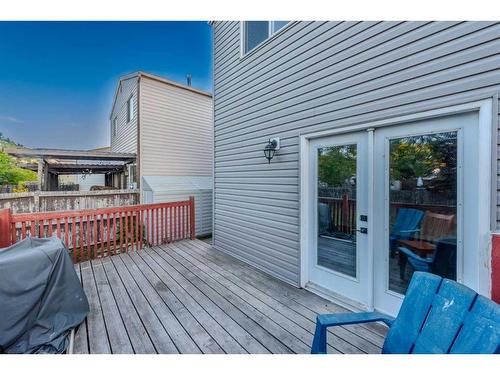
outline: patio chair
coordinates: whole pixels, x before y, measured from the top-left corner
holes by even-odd
[[[455,280],[456,278],[456,250],[457,248],[456,237],[446,237],[436,240],[436,249],[430,258],[424,258],[419,256],[409,249],[404,247],[399,247],[399,251],[407,256],[407,260],[411,267],[415,271],[430,272],[441,276],[447,278]]]
[[[326,343],[327,327],[381,321],[390,327],[384,342],[382,350],[382,354],[485,354],[500,353],[500,305],[478,294],[470,288],[451,280],[442,278],[431,273],[415,272],[412,278],[405,298],[396,319],[378,312],[344,313],[318,315],[316,328],[311,353],[316,354],[326,353]]]
[[[453,214],[443,214],[427,211],[426,212],[422,222],[418,237],[415,241],[404,241],[398,240],[397,242],[404,242],[407,244],[403,246],[408,251],[401,251],[401,247],[399,247],[399,259],[398,263],[400,268],[400,279],[405,280],[406,266],[408,259],[407,254],[412,253],[416,255],[423,255],[414,253],[422,252],[424,257],[434,258],[435,249],[437,241],[440,238],[452,236],[454,231],[455,215]],[[432,251],[432,253],[429,257],[428,250]],[[414,249],[410,248],[410,242]]]
[[[397,246],[398,240],[403,239],[408,239],[414,237],[419,231],[419,227],[423,217],[425,216],[423,211],[411,208],[400,208],[396,217],[395,223],[391,229],[390,238],[390,254],[393,258],[398,247]]]

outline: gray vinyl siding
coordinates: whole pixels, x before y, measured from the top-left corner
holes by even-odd
[[[140,92],[141,96],[140,142],[141,176],[212,176],[213,142],[212,97],[201,94],[151,79],[142,76]]]
[[[111,151],[120,152],[137,153],[137,107],[137,76],[121,81],[121,88],[118,89],[116,100],[110,119]],[[134,103],[134,118],[129,122],[127,122],[127,101],[132,95]],[[117,129],[116,136],[113,136],[113,120],[116,116],[117,120]]]
[[[244,57],[240,56],[240,22],[215,22],[213,26],[214,56],[214,124],[215,128],[214,195],[214,246],[294,285],[299,284],[299,134],[307,133],[374,121],[494,97],[495,114],[499,115],[497,96],[500,90],[500,24],[490,22],[294,22]],[[263,155],[263,149],[270,136],[280,136],[282,145],[277,155],[269,165]],[[498,225],[500,209],[496,209]]]

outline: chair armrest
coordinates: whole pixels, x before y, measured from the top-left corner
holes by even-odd
[[[430,259],[423,258],[419,256],[410,250],[404,247],[399,247],[398,250],[403,253],[409,257],[421,262],[429,264],[432,263],[432,260]]]
[[[414,229],[410,230],[399,230],[399,233],[413,233],[420,232],[420,229]]]
[[[326,342],[327,328],[334,326],[365,323],[370,322],[381,321],[390,327],[394,321],[392,317],[382,313],[376,312],[362,312],[358,313],[347,313],[325,314],[319,315],[317,316],[316,329],[312,345],[311,354],[326,354]]]

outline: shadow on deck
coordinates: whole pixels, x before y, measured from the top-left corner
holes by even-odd
[[[91,310],[86,320],[80,327],[75,338],[75,353],[309,353],[314,331],[316,314],[347,310],[307,291],[293,287],[231,257],[213,249],[209,244],[199,240],[187,240],[178,242],[82,263],[75,266],[89,300]],[[328,351],[334,353],[380,353],[386,330],[375,323],[355,326],[336,327],[330,330]]]

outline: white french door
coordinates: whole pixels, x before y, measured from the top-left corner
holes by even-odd
[[[304,286],[318,293],[336,298],[358,308],[375,309],[396,316],[414,271],[428,272],[459,281],[485,295],[489,294],[488,243],[490,217],[489,195],[491,159],[489,145],[491,124],[481,119],[488,110],[472,111],[392,124],[364,130],[325,137],[312,137],[307,142],[307,162],[301,166],[307,173],[306,185],[302,185],[305,212],[302,223],[304,255],[306,268],[302,268],[302,275],[306,280]]]
[[[478,232],[477,219],[479,214],[477,205],[478,189],[478,113],[467,113],[383,128],[376,130],[374,140],[374,154],[380,156],[375,159],[374,211],[378,214],[374,224],[374,308],[393,315],[397,314],[413,271],[432,272],[444,277],[456,280],[477,289],[477,269],[479,249],[477,244]]]
[[[367,132],[359,132],[315,140],[311,142],[310,155],[310,169],[312,173],[309,189],[312,194],[311,216],[315,222],[310,227],[309,278],[309,287],[325,291],[362,305],[367,305],[370,294],[368,279],[367,213],[368,171],[367,165],[368,155]]]

